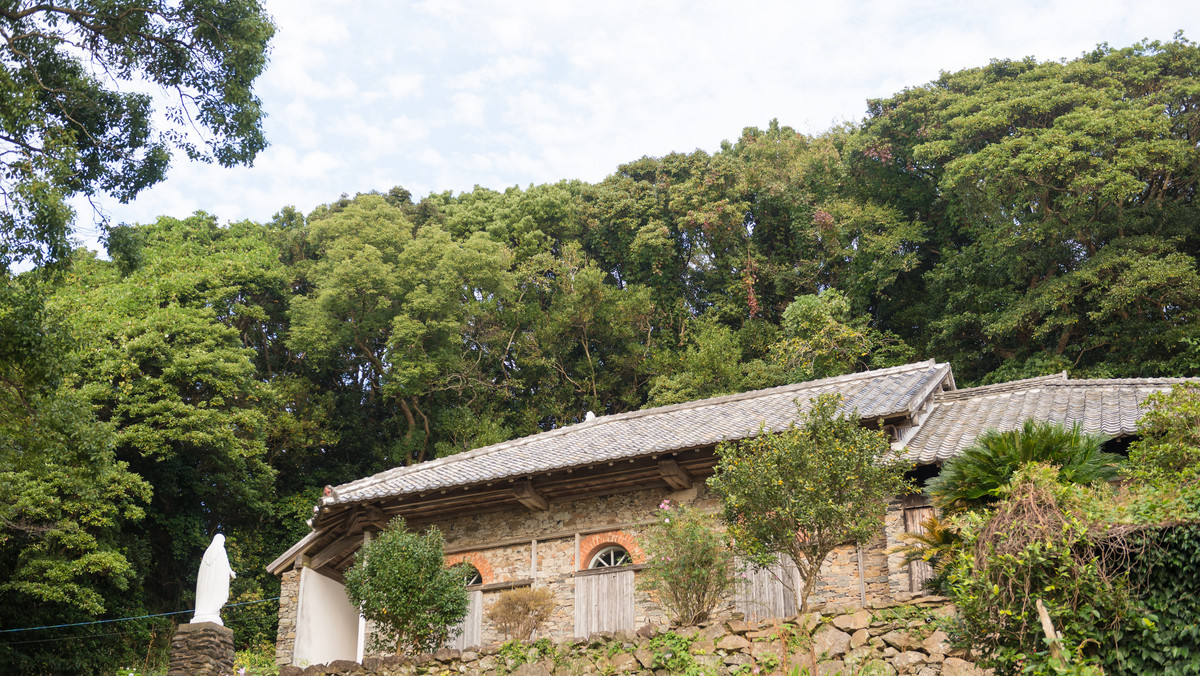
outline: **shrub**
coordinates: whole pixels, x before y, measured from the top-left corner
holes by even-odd
[[[1115,629],[1111,638],[1112,649],[1105,653],[1105,667],[1111,674],[1160,674],[1171,676],[1200,673],[1200,576],[1195,563],[1200,560],[1200,525],[1192,523],[1149,529],[1138,534],[1146,541],[1134,563],[1133,578],[1137,585],[1139,612]]]
[[[1155,393],[1146,398],[1145,404],[1149,409],[1138,423],[1140,438],[1130,446],[1128,474],[1134,479],[1160,483],[1183,484],[1200,482],[1200,384],[1190,382],[1174,386],[1169,393]]]
[[[1078,425],[1069,428],[1058,424],[1027,419],[1021,429],[1009,431],[988,430],[978,437],[974,444],[946,463],[938,475],[929,481],[927,489],[938,506],[964,508],[986,504],[1000,499],[1016,471],[1027,463],[1036,462],[1059,467],[1058,481],[1085,485],[1114,478],[1122,461],[1122,457],[1100,450],[1108,438],[1101,435],[1084,434]]]
[[[534,633],[539,630],[552,614],[555,607],[553,593],[547,588],[520,587],[501,593],[488,610],[487,618],[498,627],[506,639],[523,641],[531,639]]]
[[[355,562],[345,575],[345,591],[352,603],[359,607],[364,617],[376,624],[376,632],[372,639],[372,650],[393,650],[398,653],[413,653],[431,651],[443,645],[452,637],[451,632],[467,613],[469,603],[463,570],[458,566],[448,568],[444,564],[444,541],[440,530],[433,528],[421,535],[408,531],[403,519],[397,518],[356,554]]]
[[[663,516],[643,535],[643,547],[649,558],[640,580],[642,588],[651,592],[679,626],[693,625],[706,620],[713,609],[735,585],[734,555],[725,545],[725,537],[719,532],[717,519],[683,506],[672,507],[667,499],[659,505]]]
[[[1098,641],[1133,612],[1125,568],[1128,551],[1118,534],[1096,516],[1097,505],[1111,502],[1111,497],[1098,490],[1058,482],[1058,468],[1032,463],[1017,471],[1007,495],[993,513],[971,512],[955,518],[961,528],[962,544],[946,565],[945,588],[959,609],[960,623],[954,634],[957,644],[981,650],[985,664],[1007,674],[1020,668],[1043,674],[1053,670],[1034,605],[1041,599],[1062,635],[1064,647],[1084,661],[1094,662],[1102,647]]]

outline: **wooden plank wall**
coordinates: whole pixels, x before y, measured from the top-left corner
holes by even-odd
[[[934,508],[930,506],[919,507],[904,509],[905,531],[912,533],[925,533],[925,528],[921,523],[934,515]],[[916,593],[922,592],[925,581],[933,576],[933,568],[926,562],[920,560],[909,563],[910,591]]]
[[[634,630],[634,571],[620,571],[611,573],[580,576],[575,578],[575,635],[581,637],[588,637],[592,632],[603,631]]]
[[[460,625],[461,632],[447,644],[448,648],[463,650],[469,647],[481,645],[482,609],[482,591],[469,591],[469,604],[467,613]]]
[[[795,596],[792,588],[798,578],[795,564],[788,558],[782,562],[778,562],[767,568],[763,568],[747,564],[744,570],[746,577],[741,580],[735,592],[734,609],[745,614],[747,621],[755,621],[771,618],[783,618],[796,614]]]

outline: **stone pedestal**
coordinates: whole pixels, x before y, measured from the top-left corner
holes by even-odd
[[[172,642],[169,665],[167,676],[228,676],[233,674],[234,656],[233,633],[231,629],[211,622],[179,624]]]

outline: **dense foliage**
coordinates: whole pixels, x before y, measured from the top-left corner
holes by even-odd
[[[198,557],[218,523],[228,534],[236,600],[271,599],[279,585],[262,567],[303,534],[318,487],[579,421],[589,410],[601,415],[929,358],[952,362],[960,386],[1070,370],[1076,376],[1200,376],[1197,180],[1200,175],[1200,47],[1182,38],[1121,48],[1102,46],[1071,62],[993,61],[869,103],[865,121],[809,137],[778,123],[747,129],[717,151],[637,158],[602,180],[415,196],[403,188],[336,198],[306,215],[286,206],[267,223],[223,223],[202,212],[107,229],[108,260],[66,248],[67,195],[107,191],[122,200],[160,179],[169,146],[226,163],[247,162],[262,144],[258,106],[249,90],[272,30],[256,2],[183,1],[125,16],[129,3],[69,3],[89,25],[24,2],[0,12],[0,21],[38,48],[35,71],[52,75],[63,91],[42,90],[16,52],[1,50],[8,107],[0,116],[4,133],[26,145],[5,145],[11,204],[0,229],[0,478],[7,490],[0,506],[0,608],[39,607],[37,617],[2,617],[4,627],[176,611],[188,606]],[[183,132],[155,134],[148,101],[92,80],[63,39],[76,40],[97,25],[97,57],[112,73],[177,81],[213,144],[204,148]],[[73,671],[103,671],[103,655],[147,654],[150,624],[88,641],[90,663]],[[55,641],[0,648],[0,668],[68,671]],[[1148,430],[1147,443],[1131,451],[1167,475],[1190,458]],[[240,647],[271,639],[271,621],[246,609],[232,621]],[[1170,483],[1159,486],[1162,504],[1185,504],[1195,494]],[[188,35],[195,53],[154,39]],[[60,103],[86,133],[71,133]],[[16,277],[13,264],[39,265]]]
[[[0,89],[5,103],[0,109],[0,191],[6,207],[0,212],[0,273],[6,274],[17,260],[51,263],[68,253],[71,210],[65,200],[72,195],[106,193],[124,202],[165,178],[173,146],[191,157],[228,166],[250,163],[266,144],[261,128],[262,110],[250,87],[266,64],[266,47],[275,30],[257,0],[183,0],[171,3],[164,0],[64,0],[55,4],[18,0],[0,8],[0,26],[6,39],[0,47]],[[122,85],[131,82],[150,82],[175,94],[179,103],[165,110],[168,126],[156,130],[152,96]]]
[[[368,621],[375,623],[371,650],[401,654],[430,652],[444,645],[467,613],[469,601],[463,572],[457,567],[447,567],[444,562],[444,545],[442,533],[435,528],[421,534],[409,532],[403,519],[396,519],[357,551],[354,563],[345,576],[346,595]]]
[[[1186,383],[1148,399],[1148,411],[1139,424],[1141,436],[1118,471],[1132,479],[1115,491],[1108,483],[1114,468],[1110,461],[1100,462],[1096,442],[1067,429],[1049,430],[1032,423],[1006,437],[993,432],[953,471],[944,471],[932,488],[940,500],[954,499],[955,515],[939,523],[937,536],[910,539],[904,553],[934,561],[939,571],[932,583],[956,602],[961,620],[954,639],[961,645],[980,650],[985,661],[1003,673],[1107,673],[1200,673],[1200,636],[1195,619],[1200,605],[1198,577],[1194,572],[1200,517],[1200,484],[1191,468],[1200,451],[1195,442],[1195,387]],[[1040,625],[1035,605],[1044,604],[1059,636],[1057,657]],[[1021,447],[1038,452],[1015,453]]]
[[[1080,661],[1091,661],[1115,647],[1104,639],[1133,615],[1133,602],[1124,566],[1127,549],[1097,511],[1103,503],[1111,504],[1111,496],[1101,495],[1103,488],[1089,488],[1060,478],[1060,469],[1035,462],[1023,463],[1006,485],[1003,499],[992,511],[978,511],[960,518],[962,538],[944,571],[942,585],[957,606],[960,623],[954,639],[979,651],[985,663],[1004,673],[1015,673],[1027,667],[1032,673],[1044,673],[1051,660],[1035,606],[1040,600],[1053,619],[1064,648]]]
[[[1193,520],[1192,524],[1167,526],[1142,533],[1141,551],[1131,576],[1138,586],[1142,618],[1119,626],[1112,634],[1112,649],[1105,653],[1105,667],[1113,674],[1141,674],[1152,673],[1176,676],[1200,673],[1200,584],[1200,573],[1195,565],[1200,558],[1200,527]]]
[[[1006,495],[1014,475],[1021,467],[1033,461],[1058,468],[1058,481],[1083,485],[1116,478],[1122,457],[1102,450],[1103,444],[1110,439],[1102,435],[1082,433],[1079,423],[1067,428],[1056,423],[1027,419],[1020,429],[1008,431],[987,430],[957,456],[946,462],[937,476],[928,481],[926,489],[937,505],[944,509],[960,509],[995,501]]]
[[[868,542],[879,536],[888,502],[912,489],[904,471],[910,468],[891,447],[884,432],[860,427],[857,413],[840,411],[841,400],[839,395],[824,395],[810,402],[810,410],[801,409],[798,424],[778,434],[762,434],[740,442],[727,442],[718,446],[718,463],[708,484],[721,499],[722,515],[737,552],[760,566],[768,566],[783,555],[795,562],[804,583],[793,590],[800,613],[807,612],[809,599],[819,579],[818,573],[827,556],[840,544]]]

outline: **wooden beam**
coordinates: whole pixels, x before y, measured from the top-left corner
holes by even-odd
[[[388,519],[380,507],[373,505],[366,505],[358,519],[358,524],[360,528],[365,527],[370,527],[376,530],[381,530],[387,526]]]
[[[657,523],[657,520],[642,520],[638,521],[614,523],[582,529],[536,534],[536,542],[544,542],[553,540],[570,538],[576,535],[583,536],[642,527]],[[530,542],[532,536],[527,535],[475,544],[448,546],[443,550],[446,555],[468,552],[480,551],[518,545]]]
[[[358,548],[362,542],[361,538],[355,537],[348,537],[335,541],[313,556],[311,559],[310,567],[314,569],[319,569],[343,556],[352,550]]]
[[[548,509],[549,504],[545,497],[535,489],[530,481],[514,482],[513,489],[513,493],[517,500],[529,509],[535,511],[543,511]]]
[[[672,489],[679,490],[684,490],[692,487],[692,480],[688,472],[681,467],[675,460],[660,460],[658,464],[659,471],[661,476]]]

